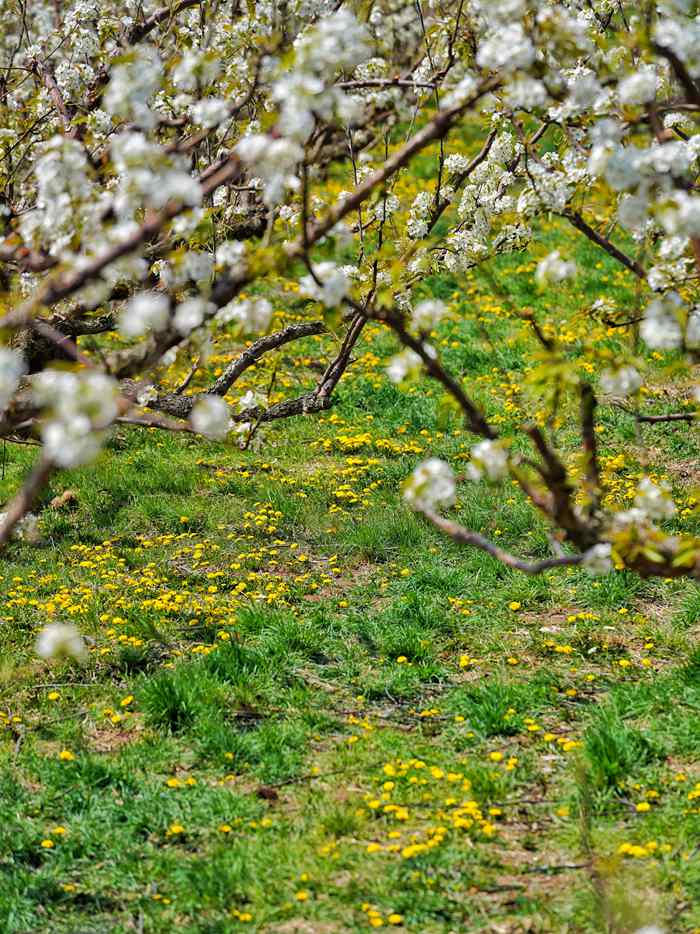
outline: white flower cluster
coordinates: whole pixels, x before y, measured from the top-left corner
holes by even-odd
[[[193,207],[202,203],[202,192],[200,183],[191,175],[182,159],[170,155],[160,146],[147,140],[142,132],[124,132],[115,136],[110,145],[110,150],[114,166],[118,174],[118,182],[114,194],[113,208],[122,219],[132,219],[136,211],[145,204],[158,209],[164,207],[171,199]]]
[[[598,543],[586,551],[583,556],[582,566],[587,572],[593,576],[601,576],[609,573],[613,569],[612,554],[612,547],[610,543]]]
[[[530,38],[526,33],[521,23],[517,22],[513,22],[506,24],[499,24],[481,43],[478,50],[476,61],[479,66],[488,70],[505,72],[528,68],[534,62],[536,54],[535,48]]]
[[[411,326],[417,330],[424,332],[428,332],[435,328],[444,317],[447,310],[445,303],[438,299],[427,299],[418,303],[413,310],[411,314]]]
[[[340,70],[353,68],[368,58],[370,53],[366,29],[357,20],[351,11],[343,7],[331,15],[321,18],[315,26],[307,30],[295,41],[295,65],[277,80],[272,89],[272,97],[281,106],[277,129],[282,135],[303,144],[311,136],[317,118],[330,122],[334,115],[347,125],[358,113],[356,101],[331,84],[334,76]]]
[[[36,542],[39,537],[39,521],[37,516],[33,513],[29,512],[22,517],[17,523],[12,531],[11,538],[22,541]],[[0,529],[2,529],[7,517],[7,512],[0,512]]]
[[[656,484],[647,477],[643,477],[639,484],[634,502],[636,507],[641,510],[652,520],[670,519],[676,512],[676,507],[670,495],[670,487],[666,484]]]
[[[180,334],[185,337],[203,324],[205,320],[214,314],[215,306],[201,297],[194,297],[185,300],[177,305],[173,318],[173,325]]]
[[[168,260],[159,260],[153,264],[152,270],[159,275],[164,285],[169,289],[175,289],[180,288],[190,282],[195,284],[200,291],[206,291],[212,278],[215,263],[213,254],[207,252],[195,250],[190,250],[184,253],[180,253]]]
[[[637,392],[643,383],[640,375],[636,368],[630,365],[624,365],[615,369],[609,368],[603,371],[600,378],[600,384],[603,391],[608,395],[620,398],[624,398]]]
[[[414,350],[407,348],[395,355],[390,359],[386,369],[387,375],[391,382],[398,384],[402,383],[408,376],[412,377],[417,375],[422,365],[422,359]]]
[[[246,268],[246,244],[239,241],[228,240],[222,243],[217,246],[215,256],[216,263],[225,268],[234,276],[244,275]]]
[[[17,389],[21,378],[26,371],[26,365],[20,354],[12,348],[0,346],[0,416],[8,405]]]
[[[137,337],[152,331],[161,331],[168,325],[170,316],[170,301],[166,295],[156,292],[142,292],[132,297],[127,304],[119,318],[119,330],[125,337]]]
[[[629,105],[642,105],[650,102],[655,98],[657,87],[657,78],[655,66],[642,66],[634,73],[624,78],[618,85],[618,92],[621,103]]]
[[[190,113],[193,123],[198,124],[209,129],[217,126],[228,118],[231,112],[231,108],[228,102],[222,98],[214,97],[210,97],[201,100],[190,106]]]
[[[272,318],[273,310],[271,303],[267,299],[259,298],[232,302],[220,309],[216,316],[218,322],[225,324],[236,321],[244,333],[263,333],[268,330]]]
[[[263,200],[269,206],[274,206],[282,200],[287,190],[295,190],[299,188],[300,182],[296,174],[296,168],[303,157],[303,149],[297,142],[284,138],[274,138],[265,134],[254,134],[242,138],[235,147],[236,153],[255,176],[261,178],[264,184]]]
[[[632,508],[614,514],[612,526],[614,531],[618,532],[633,528],[646,528],[653,522],[672,518],[676,512],[676,507],[670,494],[670,489],[667,483],[658,484],[645,476],[639,483]]]
[[[313,275],[309,274],[301,278],[299,283],[301,294],[321,303],[328,308],[333,308],[338,306],[348,294],[350,286],[348,279],[343,270],[331,261],[326,261],[316,264]]]
[[[112,115],[147,129],[155,126],[158,118],[150,106],[153,98],[160,87],[163,70],[162,63],[156,49],[148,45],[140,45],[130,52],[128,60],[115,65],[112,69],[109,83],[105,92],[103,101],[104,109]]]
[[[538,263],[535,275],[536,282],[542,287],[561,282],[575,277],[577,270],[575,261],[567,261],[563,260],[559,250],[555,250]]]
[[[565,169],[554,154],[546,153],[539,162],[530,164],[528,170],[527,183],[518,198],[516,208],[518,213],[525,217],[530,217],[542,212],[563,213],[574,189],[575,176],[570,167]]]
[[[471,458],[466,470],[468,477],[474,481],[479,481],[484,477],[492,482],[499,482],[507,477],[509,465],[507,452],[499,442],[484,440],[473,447],[471,451]]]
[[[680,297],[677,293],[671,292],[661,298],[654,299],[646,308],[643,320],[640,326],[640,334],[645,343],[653,350],[662,351],[667,351],[679,348],[682,342],[682,330],[677,316],[682,304]]]
[[[33,166],[37,185],[37,195],[34,208],[22,216],[20,227],[22,235],[27,242],[42,245],[57,257],[69,249],[75,236],[92,217],[94,206],[94,188],[88,174],[88,163],[84,148],[79,141],[56,135],[42,147],[42,153]]]
[[[462,223],[448,238],[448,248],[444,254],[443,261],[448,270],[453,273],[461,272],[490,255],[499,252],[502,246],[508,249],[515,248],[513,242],[508,242],[509,233],[517,234],[507,226],[497,231],[494,237],[493,229],[498,217],[515,209],[514,199],[510,191],[516,180],[508,167],[519,150],[511,133],[503,132],[498,134],[491,146],[488,157],[473,171],[463,189],[458,209],[458,214]],[[453,159],[448,177],[453,181],[452,168],[457,169],[457,175],[466,169],[466,165]],[[442,194],[446,197],[452,194],[448,185]]]
[[[186,49],[172,73],[172,80],[175,87],[183,91],[192,92],[209,85],[218,77],[221,71],[221,64],[218,58],[210,52],[205,52],[195,49]]]
[[[33,395],[35,403],[46,409],[47,416],[41,427],[41,434],[46,456],[60,467],[71,468],[87,463],[98,455],[104,436],[104,431],[114,420],[118,413],[118,389],[116,381],[107,375],[93,371],[75,373],[66,371],[46,370],[34,377],[33,386]]]
[[[456,483],[453,471],[445,461],[437,458],[431,458],[419,465],[404,483],[403,488],[403,498],[411,508],[417,511],[434,511],[439,508],[453,506],[456,496]]]
[[[190,422],[194,430],[211,440],[224,440],[231,427],[231,420],[228,406],[221,396],[211,394],[199,399],[193,407],[190,416]]]
[[[478,86],[477,80],[471,75],[465,75],[443,99],[442,106],[447,109],[464,104],[473,96]]]
[[[265,402],[264,396],[260,392],[253,390],[248,390],[244,395],[240,397],[237,404],[240,412],[244,412],[251,409],[261,408]]]
[[[44,627],[37,636],[36,651],[39,656],[45,659],[62,659],[71,658],[82,662],[87,656],[87,652],[84,640],[75,626],[71,624],[51,623]]]
[[[415,198],[411,208],[406,227],[407,235],[412,239],[421,239],[427,236],[429,229],[429,225],[428,221],[430,208],[433,203],[433,197],[429,191],[421,191]]]

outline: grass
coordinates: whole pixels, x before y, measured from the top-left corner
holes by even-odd
[[[330,413],[270,428],[254,451],[150,431],[119,429],[95,467],[57,476],[45,495],[40,544],[14,543],[0,569],[5,597],[0,625],[0,929],[7,934],[97,932],[362,931],[381,926],[409,931],[631,931],[651,920],[686,933],[700,928],[700,873],[697,862],[700,665],[696,643],[700,598],[691,583],[642,581],[624,572],[595,580],[575,569],[526,579],[484,555],[443,540],[400,505],[397,488],[418,460],[432,453],[463,463],[472,442],[434,385],[422,381],[402,393],[384,380],[383,365],[395,346],[384,331],[370,327]],[[441,329],[438,347],[506,433],[534,406],[531,332],[492,292],[491,281],[474,274],[464,287],[444,276],[424,283],[464,315]],[[465,484],[458,507],[459,519],[524,555],[544,555],[549,547],[544,528],[514,489]],[[583,360],[586,341],[614,348],[615,340],[532,288],[533,259],[516,256],[495,263],[516,304],[559,315],[569,361]],[[642,467],[628,416],[602,406],[599,423],[605,477],[611,499],[628,502]],[[579,308],[603,289],[622,305],[634,296],[628,279],[589,247],[553,226],[542,229],[541,247],[574,251],[584,274],[569,302]],[[673,481],[684,527],[695,528],[690,472],[673,469],[700,457],[697,438],[666,426],[642,429],[652,446],[652,471]],[[32,652],[36,631],[52,619],[73,620],[91,640],[90,661],[83,666],[42,663]],[[278,387],[291,392],[321,348],[321,337],[280,368]],[[7,447],[1,488],[8,496],[28,469],[31,451]],[[553,428],[572,463],[579,443],[566,408]],[[250,371],[239,391],[270,382],[263,365]],[[649,361],[662,400],[666,361]],[[77,496],[61,509],[47,504],[67,488]],[[222,344],[209,365],[226,358]]]

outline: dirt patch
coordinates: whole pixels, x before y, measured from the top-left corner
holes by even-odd
[[[89,734],[89,737],[92,748],[99,753],[114,753],[135,740],[138,734],[132,730],[127,730],[101,729],[97,728]]]

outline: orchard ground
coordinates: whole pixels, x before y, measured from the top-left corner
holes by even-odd
[[[0,738],[0,929],[4,932],[342,932],[384,927],[414,932],[631,931],[653,921],[671,932],[700,930],[700,592],[692,582],[644,581],[623,572],[595,579],[573,568],[528,579],[476,551],[447,542],[400,504],[400,484],[420,460],[437,454],[459,469],[474,442],[429,380],[396,389],[383,371],[397,344],[379,325],[370,325],[328,413],[266,426],[250,450],[161,431],[120,427],[95,466],[55,476],[43,499],[41,543],[13,543],[2,562]],[[495,262],[462,282],[431,277],[418,290],[444,299],[455,313],[434,338],[438,350],[505,432],[529,418],[547,419],[545,400],[535,405],[539,344],[515,309],[529,307],[554,319],[565,358],[592,375],[591,346],[601,359],[629,334],[601,323],[585,310],[601,295],[634,307],[636,285],[631,275],[561,224],[543,227],[530,253]],[[700,531],[696,494],[700,445],[688,425],[635,426],[634,417],[607,403],[598,409],[598,432],[608,498],[628,505],[641,472],[672,482],[683,528]],[[524,556],[552,554],[548,534],[516,489],[463,482],[456,512],[461,521]],[[269,388],[274,370],[273,400],[312,387],[335,340],[326,335],[260,362],[235,389]],[[34,653],[36,634],[48,621],[73,621],[90,641],[89,661],[84,666],[40,661]],[[682,407],[679,357],[655,353],[645,406],[660,413]],[[538,259],[555,246],[576,257],[581,274],[572,285],[539,294],[532,276]],[[0,494],[7,498],[25,476],[35,449],[6,445]],[[581,450],[572,412],[564,401],[549,424],[573,464]],[[302,318],[303,302],[275,291],[276,324]],[[203,385],[233,352],[222,337],[197,386]],[[640,431],[650,444],[652,461],[642,463]],[[172,370],[173,386],[188,369],[185,360]],[[398,184],[420,184],[419,173]]]

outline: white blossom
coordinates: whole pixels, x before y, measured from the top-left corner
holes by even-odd
[[[679,297],[674,293],[670,293],[663,298],[656,299],[647,306],[640,327],[640,334],[645,343],[653,350],[662,350],[666,351],[679,348],[682,341],[682,332],[676,313],[681,303]]]
[[[45,626],[38,635],[36,645],[36,653],[44,659],[55,659],[72,658],[79,661],[86,659],[87,653],[83,638],[75,626],[71,624],[52,623]]]
[[[676,513],[676,507],[670,496],[670,489],[666,483],[658,485],[645,476],[639,483],[634,502],[636,507],[647,515],[651,520],[659,520],[671,518]]]
[[[230,107],[227,101],[221,98],[212,97],[203,99],[192,105],[190,110],[191,117],[193,122],[207,128],[212,128],[223,122],[229,115],[231,111]]]
[[[477,481],[484,477],[493,482],[502,481],[508,474],[509,465],[507,452],[499,442],[492,441],[487,439],[475,445],[471,451],[471,459],[466,469],[467,474],[471,480]]]
[[[16,523],[12,531],[11,537],[16,540],[33,542],[37,541],[39,534],[39,519],[34,513],[28,512]],[[1,530],[7,518],[7,512],[0,512],[0,528]]]
[[[563,260],[559,250],[555,250],[538,263],[535,275],[535,279],[540,286],[545,286],[561,282],[567,279],[573,278],[577,272],[576,262],[572,261],[567,261]]]
[[[21,378],[26,370],[26,365],[20,354],[13,349],[6,347],[0,347],[0,414],[6,408],[18,387]]]
[[[421,357],[414,351],[409,348],[405,349],[391,358],[387,366],[386,371],[389,378],[393,383],[398,384],[402,382],[410,375],[415,375],[419,370],[422,364]]]
[[[40,154],[34,165],[37,190],[36,202],[31,210],[23,214],[20,220],[21,235],[28,241],[47,246],[53,255],[60,256],[67,250],[76,235],[90,220],[93,206],[94,188],[89,176],[87,156],[83,146],[79,141],[55,135],[40,148]]]
[[[325,261],[315,265],[314,272],[315,277],[310,274],[301,278],[300,283],[301,294],[320,302],[329,308],[337,307],[348,294],[350,285],[347,277],[341,268],[331,261]]]
[[[652,66],[641,66],[635,73],[628,76],[619,83],[618,90],[620,100],[623,104],[636,105],[646,104],[654,99],[657,87],[656,69]]]
[[[131,298],[119,318],[119,329],[124,336],[129,337],[141,336],[151,331],[161,331],[168,325],[170,310],[170,302],[165,294],[154,292],[144,292],[136,295]]]
[[[186,336],[201,325],[212,306],[202,298],[195,297],[184,301],[177,306],[173,319],[174,326],[179,333]]]
[[[408,236],[412,239],[420,239],[426,237],[429,231],[429,225],[428,218],[430,209],[433,202],[433,197],[430,192],[425,191],[421,191],[415,198],[410,211],[410,215],[406,227]],[[447,171],[454,173],[455,169],[454,157],[449,157],[446,161],[446,167],[450,159],[453,159],[452,168]]]
[[[613,396],[623,398],[636,393],[642,385],[642,379],[636,368],[630,365],[625,365],[614,369],[608,368],[601,373],[600,381],[601,387],[606,394]]]
[[[480,44],[477,54],[477,62],[480,67],[495,71],[501,70],[508,71],[514,71],[518,69],[527,69],[535,59],[535,48],[520,23],[514,22],[497,28]]]
[[[303,148],[297,143],[284,138],[272,138],[265,134],[246,136],[236,144],[235,151],[244,163],[262,179],[265,185],[264,200],[267,205],[273,206],[282,200],[286,190],[299,187],[299,181],[295,173],[296,167],[303,157]]]
[[[267,299],[259,298],[232,302],[222,308],[217,314],[217,320],[223,323],[237,322],[245,333],[261,333],[268,330],[272,318],[273,310],[271,303]]]
[[[302,33],[295,42],[295,57],[293,67],[285,71],[272,87],[272,99],[281,105],[277,129],[284,136],[302,143],[306,141],[313,131],[317,117],[329,122],[334,116],[344,123],[349,123],[358,112],[357,102],[334,85],[332,80],[338,69],[351,69],[369,57],[370,51],[366,29],[347,8],[343,7],[333,13],[320,18],[315,25]]]
[[[245,272],[246,266],[246,248],[245,244],[239,241],[233,241],[229,240],[222,243],[217,246],[215,257],[216,263],[228,268],[233,275],[241,275]]]
[[[419,511],[434,511],[439,508],[452,506],[455,502],[456,490],[455,478],[452,470],[446,462],[437,458],[431,458],[419,465],[405,482],[403,486],[403,495],[404,499],[412,509]]]
[[[212,440],[221,440],[226,437],[230,429],[231,421],[228,405],[219,395],[205,395],[195,403],[190,414],[190,423],[195,431]]]
[[[685,343],[688,348],[696,350],[700,348],[700,306],[695,306],[690,313],[686,324],[685,339]]]
[[[444,302],[438,299],[427,299],[418,303],[413,310],[411,314],[411,323],[414,328],[420,331],[429,331],[436,327],[438,323],[442,320],[447,310]]]
[[[469,100],[474,94],[478,86],[477,80],[471,75],[465,75],[459,82],[445,97],[442,103],[443,107],[448,109],[462,104]]]
[[[594,576],[602,576],[613,570],[612,556],[611,558],[612,547],[610,543],[598,543],[586,551],[583,556],[582,565],[585,570],[590,574]]]
[[[238,401],[237,405],[240,412],[243,412],[249,409],[255,409],[261,407],[264,403],[264,398],[262,394],[254,390],[248,390]]]
[[[41,425],[41,434],[46,456],[60,467],[77,467],[94,459],[99,452],[104,436],[103,430],[113,422],[118,413],[118,389],[116,381],[111,377],[96,371],[75,373],[66,371],[46,370],[34,377],[33,390],[34,401],[46,410],[47,416]]]
[[[160,85],[162,73],[162,64],[156,49],[149,45],[141,45],[131,52],[128,60],[115,65],[111,70],[110,80],[104,95],[103,102],[104,109],[112,115],[134,123],[144,128],[154,127],[157,117],[150,107],[153,98]]]

